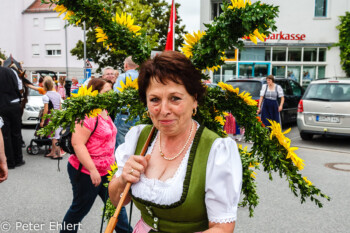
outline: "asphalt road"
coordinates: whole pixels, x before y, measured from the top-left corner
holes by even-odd
[[[254,232],[261,233],[275,233],[288,232],[292,233],[313,232],[349,232],[350,224],[350,138],[329,138],[317,137],[311,141],[305,142],[300,139],[297,128],[294,126],[288,136],[292,141],[292,146],[298,146],[297,154],[304,160],[306,165],[302,174],[333,199],[329,202],[323,199],[324,207],[319,209],[313,202],[307,200],[305,204],[300,204],[300,200],[292,194],[284,177],[280,178],[277,173],[273,175],[273,181],[269,180],[267,175],[262,171],[257,171],[257,185],[260,202],[255,210],[253,219],[249,217],[249,212],[247,208],[239,208],[235,232],[246,233]],[[26,165],[9,171],[9,179],[0,185],[0,232],[58,232],[59,225],[72,200],[71,185],[66,171],[67,155],[60,163],[61,172],[57,171],[57,161],[42,157],[43,153],[36,155],[28,155],[23,149]],[[103,205],[101,200],[97,199],[93,207],[81,224],[81,232],[99,232]],[[26,128],[22,130],[27,146],[33,137],[34,129]],[[136,223],[140,216],[138,211],[134,208],[133,213],[132,224]],[[333,168],[325,167],[327,163],[336,163]]]

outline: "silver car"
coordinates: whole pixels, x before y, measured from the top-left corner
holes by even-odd
[[[297,123],[301,138],[304,140],[311,140],[314,135],[327,135],[350,136],[350,79],[325,79],[311,82],[308,87],[299,103],[297,119]]]
[[[37,91],[30,89],[29,88],[28,101],[24,109],[22,117],[22,124],[25,125],[35,125],[39,123],[39,113],[40,111],[44,106],[42,99],[42,95],[37,92]]]

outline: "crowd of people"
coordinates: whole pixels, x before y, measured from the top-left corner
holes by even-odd
[[[131,183],[131,191],[126,193],[125,206],[132,200],[141,212],[141,218],[132,231],[140,233],[155,231],[172,232],[176,229],[180,232],[233,232],[237,215],[237,210],[242,184],[242,166],[236,142],[230,137],[222,138],[193,119],[206,91],[201,79],[201,74],[183,54],[171,51],[166,51],[145,62],[139,66],[133,62],[132,57],[127,57],[124,62],[124,73],[120,74],[112,67],[104,67],[101,77],[82,80],[73,77],[70,93],[66,93],[64,78],[43,77],[38,85],[20,80],[16,71],[9,68],[0,67],[0,183],[7,179],[8,170],[23,165],[20,106],[21,96],[20,90],[25,86],[43,93],[44,114],[48,114],[53,109],[60,110],[62,101],[72,93],[76,93],[82,84],[101,93],[112,91],[119,92],[118,88],[129,76],[133,80],[138,78],[140,100],[146,105],[152,125],[138,125],[133,127],[139,119],[126,122],[129,116],[128,109],[125,105],[115,117],[111,117],[105,109],[95,117],[85,117],[83,125],[77,124],[71,140],[75,152],[69,156],[67,168],[73,192],[72,203],[62,220],[65,225],[77,226],[89,212],[98,195],[105,204],[109,196],[114,205],[117,205],[128,183]],[[267,123],[265,118],[277,119],[283,106],[283,92],[279,86],[274,84],[273,77],[267,77],[267,84],[262,87],[258,113],[262,112],[263,122]],[[62,159],[62,153],[56,143],[60,136],[60,128],[52,136],[52,151],[44,156],[56,159]],[[124,206],[119,214],[116,232],[131,232]],[[108,170],[116,161],[119,167],[108,188],[102,185],[107,182]],[[147,148],[146,156],[138,156],[150,133],[155,132]],[[236,132],[233,126],[226,126],[227,133]],[[42,118],[39,126],[44,127],[47,122]],[[74,227],[68,232],[78,232]],[[280,104],[276,101],[279,96],[282,100]],[[227,119],[231,121],[233,116],[229,115]]]

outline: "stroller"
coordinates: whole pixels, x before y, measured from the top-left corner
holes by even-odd
[[[34,136],[35,138],[31,140],[29,145],[28,145],[26,149],[27,153],[31,155],[35,155],[39,154],[40,150],[42,146],[45,146],[45,150],[44,154],[46,154],[50,153],[51,149],[52,141],[47,137],[46,136],[44,137],[38,134],[38,130],[41,128],[40,125],[41,119],[43,116],[43,109],[41,109],[39,115],[39,123],[36,125],[35,130]]]

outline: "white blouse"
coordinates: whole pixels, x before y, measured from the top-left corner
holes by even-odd
[[[229,138],[219,138],[215,140],[210,151],[206,170],[205,201],[209,221],[216,223],[226,223],[235,221],[237,218],[237,210],[242,182],[242,167],[239,153],[235,141]],[[132,185],[131,187],[133,195],[144,200],[163,205],[169,205],[180,200],[183,190],[183,183],[185,178],[187,166],[191,145],[173,177],[163,181],[155,179],[149,179],[142,173],[139,182]],[[121,175],[124,166],[129,157],[134,154],[139,136],[142,130],[147,125],[139,125],[134,127],[126,134],[125,143],[118,147],[115,154],[118,165],[117,178]],[[147,150],[147,154],[151,154],[156,140],[154,140]]]

